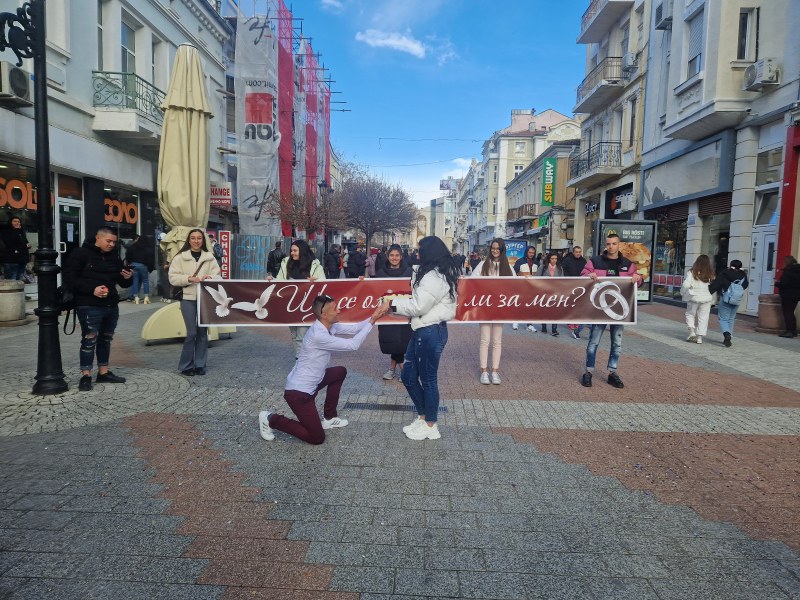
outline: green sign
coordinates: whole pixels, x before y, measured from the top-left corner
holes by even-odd
[[[543,159],[542,176],[542,193],[541,206],[553,206],[555,190],[557,165],[557,159],[553,157]]]

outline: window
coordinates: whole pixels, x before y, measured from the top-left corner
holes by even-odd
[[[103,42],[103,4],[102,0],[98,0],[97,5],[97,70],[102,72],[104,63],[103,58],[104,51]]]
[[[783,161],[783,147],[779,147],[771,150],[760,152],[757,157],[756,186],[761,186],[775,183],[781,181],[781,169]]]
[[[702,69],[702,64],[701,60],[702,56],[703,40],[703,21],[704,13],[701,11],[689,20],[687,24],[688,35],[687,70],[686,78],[688,79],[699,73]]]
[[[629,46],[630,28],[630,23],[626,22],[621,28],[620,51],[620,56],[624,56],[628,51]]]
[[[775,225],[777,222],[779,199],[778,190],[774,189],[756,193],[756,204],[754,214],[754,225]]]
[[[523,141],[516,141],[515,144],[515,155],[524,155],[526,150],[526,143]]]
[[[514,177],[516,177],[523,171],[525,167],[521,164],[515,164],[514,167]]]
[[[628,145],[633,147],[636,139],[636,120],[637,102],[637,98],[633,97],[630,102],[629,134]]]
[[[495,198],[493,199],[492,208],[492,215],[496,215],[497,211],[497,199]]]
[[[758,57],[758,9],[742,9],[740,13],[737,46],[737,54],[736,59],[743,61],[755,61]]]
[[[498,166],[495,164],[493,167],[493,183],[495,183],[495,185],[498,181]]]
[[[136,73],[135,52],[135,31],[129,26],[123,22],[121,26],[121,72],[126,73]]]

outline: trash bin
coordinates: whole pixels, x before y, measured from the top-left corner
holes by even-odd
[[[25,305],[24,282],[13,280],[4,280],[0,282],[0,326],[10,326],[23,325],[28,322],[25,315]]]
[[[758,322],[755,330],[759,332],[770,333],[780,333],[786,330],[781,305],[780,295],[775,294],[763,294],[759,295]]]

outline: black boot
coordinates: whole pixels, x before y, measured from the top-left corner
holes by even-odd
[[[724,332],[724,338],[723,345],[727,347],[731,347],[732,344],[731,339],[731,334],[727,332]]]

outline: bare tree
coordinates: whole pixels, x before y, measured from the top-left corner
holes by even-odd
[[[372,238],[376,233],[389,233],[393,231],[407,231],[412,228],[417,216],[417,209],[405,190],[397,185],[392,185],[368,175],[363,168],[356,165],[348,165],[343,171],[341,189],[338,195],[348,214],[347,225],[351,228],[361,231],[365,237],[365,243],[368,249]]]
[[[338,229],[346,227],[348,222],[348,210],[334,194],[321,192],[318,196],[292,192],[294,193],[281,195],[273,194],[265,199],[265,212],[271,215],[291,224],[296,231],[303,230],[308,233],[317,232],[324,232],[330,229]]]

